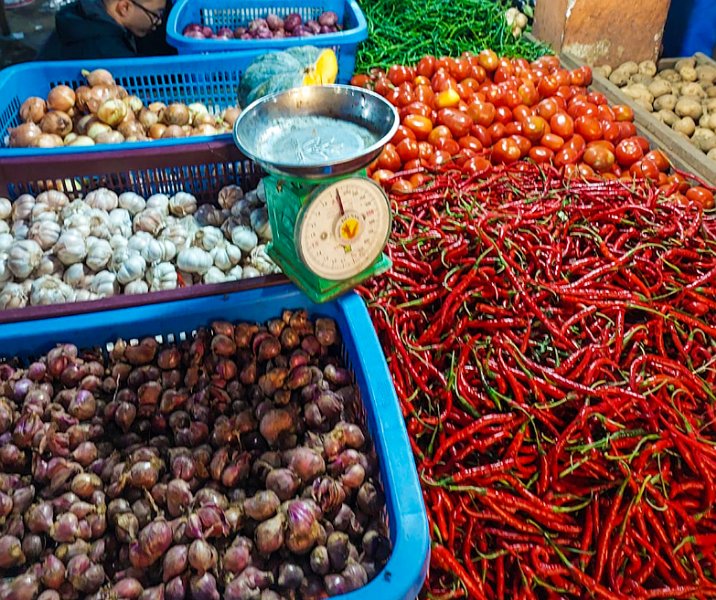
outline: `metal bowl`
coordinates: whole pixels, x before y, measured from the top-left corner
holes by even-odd
[[[372,91],[353,86],[339,84],[300,87],[263,97],[253,102],[242,111],[235,123],[233,133],[235,143],[243,153],[271,173],[306,179],[320,179],[338,176],[358,171],[375,159],[397,130],[399,123],[398,111],[385,99]]]

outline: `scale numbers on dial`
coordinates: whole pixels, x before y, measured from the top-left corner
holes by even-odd
[[[312,272],[325,279],[342,280],[349,279],[369,267],[378,258],[386,243],[391,229],[391,214],[389,202],[383,190],[372,180],[365,178],[348,178],[319,188],[307,202],[299,215],[296,231],[296,245],[301,259]]]

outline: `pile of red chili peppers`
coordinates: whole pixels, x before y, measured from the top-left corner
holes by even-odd
[[[424,592],[430,598],[716,598],[716,307],[716,226],[696,202],[675,202],[646,182],[564,180],[557,172],[520,162],[477,178],[450,171],[436,174],[429,185],[413,193],[392,196],[395,219],[388,250],[394,269],[359,289],[368,302],[400,398],[424,491],[433,541],[430,576]]]

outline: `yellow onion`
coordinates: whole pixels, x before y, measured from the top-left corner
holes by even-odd
[[[80,85],[75,91],[75,107],[82,112],[89,112],[88,103],[92,96],[91,87],[84,85]]]
[[[193,134],[193,130],[191,126],[192,125],[187,124],[180,127],[183,131],[185,136],[189,136]]]
[[[233,126],[241,111],[241,109],[237,107],[229,107],[224,111],[223,116],[224,121],[232,127]]]
[[[192,124],[195,128],[205,124],[215,125],[217,120],[216,117],[208,113],[196,113],[192,121]]]
[[[32,145],[33,147],[48,148],[56,147],[60,147],[64,145],[62,137],[56,134],[52,133],[43,133],[35,139]]]
[[[159,117],[158,113],[153,111],[148,108],[142,108],[139,113],[138,118],[139,122],[147,129],[153,125],[159,122]]]
[[[122,101],[118,99],[110,99],[103,102],[99,107],[97,111],[98,118],[103,122],[113,127],[115,127],[121,123],[126,116],[128,111],[127,105]]]
[[[96,144],[115,144],[124,142],[125,138],[119,131],[111,130],[100,133],[95,139]]]
[[[33,123],[23,123],[17,127],[10,129],[9,147],[29,147],[33,145],[34,140],[42,134],[42,129]]]
[[[101,85],[99,84],[112,85],[115,83],[113,77],[111,73],[105,69],[96,69],[92,71],[83,70],[82,74],[87,80],[90,86]]]
[[[177,125],[181,126],[189,124],[190,114],[186,105],[179,103],[172,103],[165,109],[162,121],[168,125]]]
[[[42,98],[34,96],[25,100],[21,106],[20,111],[20,116],[23,122],[39,123],[46,112],[47,108],[46,102]]]
[[[157,139],[162,138],[167,128],[167,126],[161,123],[155,123],[149,127],[148,131],[149,137],[153,139]]]
[[[96,113],[101,105],[108,100],[117,98],[117,90],[115,85],[104,85],[100,84],[92,87],[90,90],[89,97],[87,103],[87,107],[90,112]]]
[[[187,108],[189,111],[190,117],[190,121],[193,122],[197,115],[204,114],[208,114],[209,112],[207,107],[203,104],[199,102],[195,102],[188,105]]]
[[[95,145],[94,140],[88,136],[84,135],[80,135],[67,145],[75,147],[80,146],[91,146]]]
[[[111,130],[110,126],[100,121],[93,122],[87,129],[86,135],[95,140],[101,133],[106,132]]]
[[[181,126],[175,124],[167,126],[161,137],[164,138],[175,138],[186,137],[186,133]]]
[[[117,129],[125,138],[140,136],[145,134],[145,130],[141,123],[137,120],[127,121],[126,120],[120,124]]]
[[[72,131],[73,125],[71,117],[65,112],[57,110],[53,110],[45,114],[40,123],[40,127],[43,133],[50,133],[62,136],[66,135]]]
[[[68,145],[69,145],[79,137],[78,134],[73,131],[65,136],[64,136],[63,140],[63,144],[67,146]]]
[[[117,98],[125,100],[124,99],[128,97],[129,97],[129,93],[127,91],[124,87],[120,85],[116,85],[117,97]]]
[[[143,107],[143,103],[141,99],[135,95],[130,95],[123,99],[123,100],[130,110],[134,113],[140,111]]]
[[[80,135],[85,135],[89,127],[94,123],[99,121],[95,114],[91,114],[89,115],[85,115],[78,119],[75,125],[75,131]]]
[[[57,85],[51,89],[47,97],[47,106],[50,110],[54,110],[66,112],[75,106],[76,95],[72,88],[66,85]]]
[[[211,136],[216,135],[220,132],[211,124],[207,123],[203,123],[194,129],[193,132],[194,135],[205,136]]]

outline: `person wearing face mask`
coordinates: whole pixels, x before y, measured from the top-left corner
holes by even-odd
[[[165,54],[157,43],[153,44],[149,52],[141,44],[140,40],[147,37],[155,37],[154,32],[159,30],[165,18],[166,0],[80,0],[62,8],[56,15],[56,27],[35,60],[61,60],[134,57],[149,54]]]

